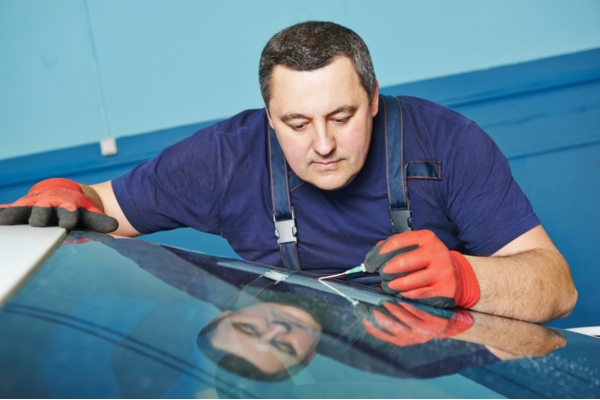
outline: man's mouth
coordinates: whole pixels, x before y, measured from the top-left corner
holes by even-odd
[[[337,168],[340,163],[341,160],[329,160],[327,161],[313,161],[313,165],[319,170],[324,171],[333,170]]]

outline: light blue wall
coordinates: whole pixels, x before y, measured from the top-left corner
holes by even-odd
[[[229,116],[243,109],[262,106],[257,83],[257,65],[261,49],[273,34],[287,25],[309,19],[331,20],[349,26],[364,38],[371,50],[380,84],[386,86],[525,61],[600,47],[600,2],[595,0],[569,2],[562,0],[440,1],[343,0],[294,2],[270,0],[237,1],[29,0],[0,0],[0,160],[8,158],[95,142],[109,136],[120,137]]]

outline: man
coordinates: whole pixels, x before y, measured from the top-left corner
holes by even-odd
[[[87,187],[66,180],[49,180],[34,186],[28,196],[6,207],[0,214],[0,224],[28,222],[39,227],[54,222],[71,229],[79,223],[102,231],[128,236],[187,226],[226,237],[236,252],[246,259],[279,266],[289,263],[308,271],[345,270],[363,262],[369,249],[391,234],[392,186],[400,181],[405,207],[413,217],[404,218],[404,225],[414,230],[394,235],[378,246],[368,270],[381,274],[384,290],[430,304],[465,307],[488,313],[539,322],[565,316],[573,309],[577,296],[568,265],[545,232],[522,191],[513,180],[507,162],[490,138],[471,121],[445,108],[420,99],[403,97],[390,99],[380,98],[368,49],[358,35],[344,27],[328,22],[305,22],[283,30],[268,42],[261,57],[259,76],[266,109],[247,111],[199,132],[115,180]],[[392,141],[398,141],[400,151],[388,153]],[[389,168],[396,154],[401,154],[398,168]],[[281,204],[288,209],[280,219]],[[399,118],[385,119],[395,111]],[[273,236],[273,218],[278,237]]]

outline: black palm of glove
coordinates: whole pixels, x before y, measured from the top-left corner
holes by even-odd
[[[377,245],[370,250],[365,257],[364,266],[367,272],[372,273],[380,272],[379,271],[384,265],[397,255],[405,253],[418,248],[418,245],[411,245],[403,247],[380,254],[382,247],[386,244],[387,240],[381,240]]]

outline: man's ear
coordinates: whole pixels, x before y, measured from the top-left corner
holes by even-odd
[[[269,125],[273,130],[274,128],[274,127],[268,108],[266,108],[266,112],[268,120]]]
[[[371,106],[371,112],[373,118],[377,115],[379,107],[379,96],[378,85],[378,81],[375,81],[374,92],[373,90],[373,95],[370,106]]]

